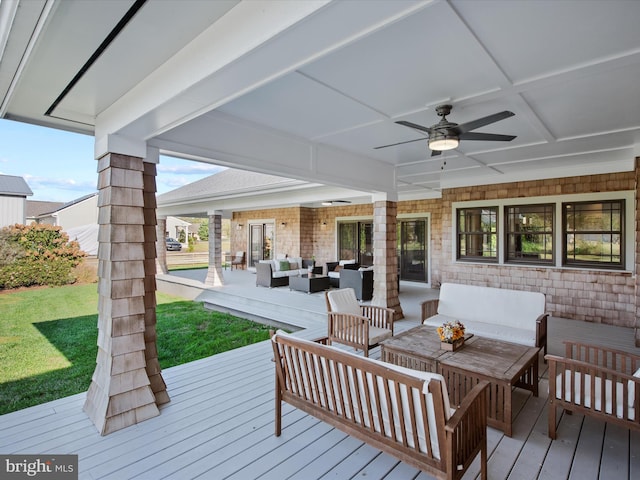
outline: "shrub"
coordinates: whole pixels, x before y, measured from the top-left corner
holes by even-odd
[[[10,258],[4,259],[0,267],[0,288],[14,288],[23,286],[44,285],[62,285],[76,282],[74,268],[80,264],[85,254],[81,251],[77,242],[69,240],[68,236],[61,231],[61,227],[33,223],[29,226],[17,224],[2,229],[0,234],[1,250],[10,253]]]

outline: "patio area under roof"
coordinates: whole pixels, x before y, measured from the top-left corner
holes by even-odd
[[[274,437],[274,387],[272,351],[267,341],[164,370],[163,374],[171,400],[157,417],[103,437],[82,410],[86,394],[79,394],[0,417],[0,450],[4,453],[47,454],[79,454],[79,479],[224,479],[273,479],[296,478],[307,480],[326,478],[426,479],[431,477],[285,404],[282,437]],[[515,389],[514,433],[511,438],[489,427],[489,479],[634,479],[640,474],[640,434],[576,414],[561,416],[557,440],[551,441],[547,435],[547,382],[545,365],[541,363],[540,396],[534,399],[528,391]],[[634,350],[632,330],[551,317],[549,325],[550,353],[562,353],[561,339],[569,338]],[[288,296],[292,304],[324,312],[322,293],[309,295],[284,288],[267,289],[254,286],[255,278],[251,272],[224,270],[228,286],[209,290],[242,289],[246,297],[258,299],[269,295]],[[401,332],[418,324],[419,301],[437,295],[437,291],[403,281],[400,295],[406,318],[396,323],[396,331]],[[175,285],[183,283],[190,288],[197,288],[202,270],[170,276]],[[323,324],[298,331],[300,335],[312,337],[325,330]],[[477,461],[464,478],[476,478],[479,472]],[[380,356],[378,347],[371,356]]]

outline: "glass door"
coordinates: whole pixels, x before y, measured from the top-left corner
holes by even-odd
[[[427,220],[400,220],[398,226],[398,253],[400,273],[400,279],[421,282],[428,282],[427,247]]]
[[[370,222],[341,222],[338,226],[338,246],[339,256],[338,260],[347,260],[354,259],[362,266],[369,266],[373,265],[373,224]]]
[[[258,261],[272,259],[274,232],[275,231],[274,224],[268,223],[257,223],[253,224],[250,224],[250,237],[249,241],[250,245],[250,258],[249,265],[254,266]]]

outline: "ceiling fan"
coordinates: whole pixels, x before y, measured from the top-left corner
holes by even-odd
[[[430,127],[426,127],[407,121],[399,121],[394,122],[423,132],[428,133],[428,145],[432,152],[432,156],[440,155],[441,151],[457,148],[460,140],[508,141],[513,140],[517,136],[486,133],[472,132],[471,131],[486,125],[505,119],[514,115],[511,111],[503,111],[465,123],[461,124],[454,123],[447,120],[446,116],[450,114],[452,107],[451,105],[441,105],[436,107],[436,112],[442,119],[436,124]],[[373,149],[378,149],[424,140],[425,138],[417,139],[386,145],[376,147]]]

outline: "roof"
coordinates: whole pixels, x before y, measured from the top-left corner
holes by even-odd
[[[32,191],[23,177],[17,176],[4,175],[0,175],[0,195],[22,196],[24,197],[33,195]]]
[[[296,180],[270,175],[234,169],[226,169],[202,179],[157,196],[157,204],[165,204],[177,201],[218,196],[229,196],[236,194],[257,193],[257,191],[281,187],[288,187],[307,183]]]
[[[28,200],[26,204],[26,217],[31,218],[54,212],[58,209],[64,204],[63,202],[43,201]]]
[[[63,204],[58,208],[53,211],[58,211],[62,210],[71,206],[82,202],[93,197],[98,195],[97,191],[94,193],[88,194]]]

